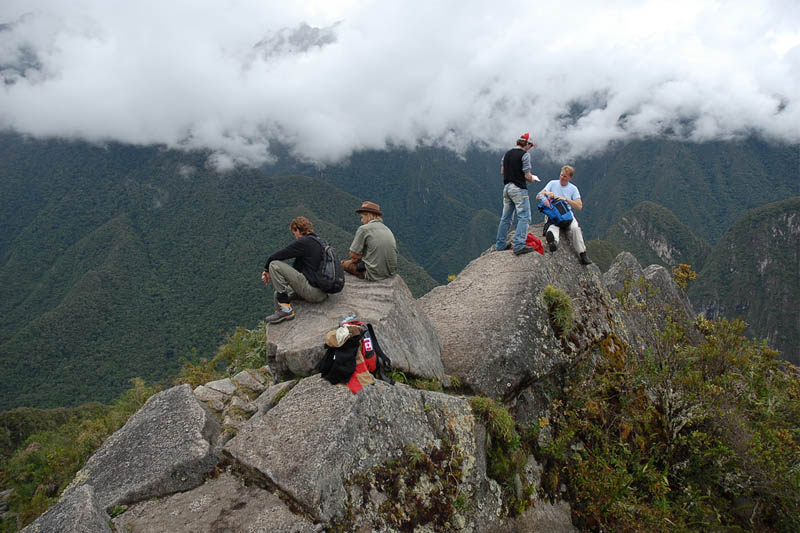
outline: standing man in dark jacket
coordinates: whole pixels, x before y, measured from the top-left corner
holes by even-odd
[[[323,260],[323,252],[321,244],[310,235],[314,235],[312,222],[305,217],[301,216],[292,220],[289,228],[295,239],[290,245],[272,254],[267,261],[260,279],[267,285],[272,282],[277,304],[276,312],[266,318],[268,323],[274,324],[293,319],[295,315],[290,302],[296,297],[314,303],[319,303],[327,299],[327,294],[317,286],[320,265]],[[295,259],[292,266],[282,261],[291,258]]]
[[[510,225],[515,212],[518,220],[512,244],[514,254],[518,255],[530,252],[534,249],[526,244],[527,231],[531,218],[531,211],[527,186],[528,182],[539,181],[539,178],[531,173],[532,168],[529,150],[536,145],[528,133],[524,133],[517,141],[515,147],[505,153],[501,162],[500,171],[504,181],[503,198],[503,209],[498,229],[495,247],[497,251],[507,250],[506,240]]]

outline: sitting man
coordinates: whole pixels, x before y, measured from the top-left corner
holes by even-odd
[[[579,254],[581,264],[586,265],[592,264],[586,253],[586,248],[580,227],[574,214],[574,210],[582,210],[582,202],[579,190],[571,181],[574,176],[574,168],[568,165],[562,167],[559,179],[549,181],[545,187],[537,194],[537,198],[547,197],[551,199],[558,199],[565,200],[573,214],[573,220],[566,229],[569,238],[575,251]],[[546,238],[551,252],[556,251],[561,228],[554,224],[549,224],[549,219],[546,228]]]
[[[314,303],[323,302],[328,294],[317,286],[320,265],[323,260],[323,250],[321,244],[310,235],[315,235],[312,223],[305,217],[301,216],[292,220],[289,228],[295,239],[291,244],[269,256],[260,279],[266,284],[272,283],[277,303],[276,312],[266,318],[268,323],[274,324],[293,319],[295,314],[290,303],[292,299],[298,298]],[[292,267],[282,261],[291,258],[295,259]]]
[[[390,229],[383,224],[380,205],[367,201],[355,212],[360,215],[362,224],[357,230],[349,251],[350,260],[342,261],[343,270],[360,278],[372,281],[382,280],[393,276],[397,270],[397,248],[394,236]]]

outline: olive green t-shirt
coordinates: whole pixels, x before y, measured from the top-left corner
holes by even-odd
[[[365,278],[374,281],[385,279],[394,275],[397,270],[397,255],[396,242],[392,231],[379,220],[373,220],[361,226],[357,229],[353,242],[350,247],[350,251],[363,256],[362,260],[366,267]]]

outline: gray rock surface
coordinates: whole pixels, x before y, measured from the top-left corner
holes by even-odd
[[[659,265],[651,265],[643,269],[630,252],[621,252],[603,276],[603,281],[614,301],[614,316],[617,333],[625,342],[639,350],[645,350],[659,342],[657,332],[664,328],[668,316],[689,323],[694,317],[692,306],[685,293],[675,282],[667,269]],[[690,337],[698,334],[691,328],[687,328],[687,333]]]
[[[497,528],[491,533],[577,533],[578,529],[571,524],[571,513],[570,506],[565,502],[559,502],[551,503],[539,500],[534,506],[521,515]]]
[[[50,509],[22,530],[25,533],[110,533],[109,518],[96,496],[93,488],[89,485],[83,485],[71,491],[63,497]]]
[[[214,445],[220,430],[219,424],[214,416],[197,401],[189,385],[181,385],[156,394],[95,452],[76,476],[69,489],[83,485],[92,485],[100,508],[106,509],[193,488],[202,483],[205,475],[218,463],[218,451]]]
[[[146,501],[131,507],[113,520],[117,532],[138,533],[206,533],[229,532],[254,533],[312,533],[318,530],[312,522],[291,512],[278,496],[256,486],[245,486],[239,479],[228,473],[223,474],[188,492],[180,493],[158,500]]]
[[[599,270],[595,265],[583,266],[565,240],[556,252],[542,255],[535,252],[515,257],[512,251],[488,252],[473,261],[448,285],[435,288],[419,300],[443,341],[442,360],[447,373],[457,377],[477,393],[495,398],[511,399],[533,382],[550,373],[569,361],[572,355],[608,333],[611,327],[607,319],[607,311],[610,301],[602,283]],[[566,340],[556,336],[550,323],[548,311],[542,297],[545,287],[550,284],[571,296],[578,326]]]
[[[635,292],[638,289],[633,285],[636,280],[643,277],[643,269],[634,256],[628,252],[621,252],[617,256],[612,264],[609,268],[602,276],[603,282],[612,297],[617,299],[619,294],[624,293],[632,288]]]
[[[293,320],[269,326],[267,334],[270,354],[278,374],[304,376],[310,375],[315,365],[324,356],[324,336],[333,329],[347,316],[356,313],[359,320],[372,323],[381,345],[391,360],[394,368],[419,376],[429,378],[443,378],[444,372],[441,360],[441,341],[430,322],[412,296],[407,286],[400,276],[376,282],[368,282],[346,274],[346,283],[341,293],[329,295],[327,300],[319,304],[312,304],[302,301],[292,302],[297,316]]]
[[[257,408],[259,413],[263,414],[268,411],[277,404],[279,396],[287,392],[297,384],[297,380],[289,380],[291,381],[282,382],[271,386],[254,401],[254,404]]]
[[[362,517],[370,514],[365,509],[372,505],[375,509],[390,498],[376,484],[373,470],[398,460],[403,464],[409,463],[404,457],[410,447],[431,455],[446,446],[463,459],[458,465],[458,474],[445,481],[456,484],[458,491],[474,502],[473,517],[455,515],[452,523],[476,523],[476,515],[487,527],[497,519],[501,505],[496,485],[485,478],[484,431],[476,421],[466,400],[440,393],[416,390],[401,384],[392,386],[380,381],[354,395],[346,387],[331,385],[318,375],[302,380],[274,407],[261,416],[253,417],[225,447],[225,453],[264,482],[281,490],[311,516],[322,521],[347,521],[347,509],[355,509]],[[373,498],[363,498],[369,485],[376,491]],[[420,479],[417,486],[407,487],[410,492],[425,484]],[[372,527],[382,528],[389,524],[372,522]]]
[[[249,370],[243,370],[232,377],[232,381],[237,385],[247,388],[254,392],[259,393],[265,391],[266,379],[257,372]]]

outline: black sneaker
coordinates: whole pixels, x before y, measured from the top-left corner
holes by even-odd
[[[276,324],[284,321],[291,320],[295,317],[295,312],[291,309],[287,311],[279,307],[273,314],[266,317],[266,321],[271,324]]]
[[[521,246],[523,247],[516,248],[515,247],[513,251],[514,255],[520,255],[529,253],[533,251],[533,247],[529,246]]]
[[[548,243],[550,252],[555,252],[557,249],[557,244],[554,237],[552,233],[548,231],[546,234],[546,240]]]
[[[580,252],[580,263],[583,265],[588,265],[592,264],[592,262],[588,257],[586,252],[582,252],[581,254]]]

